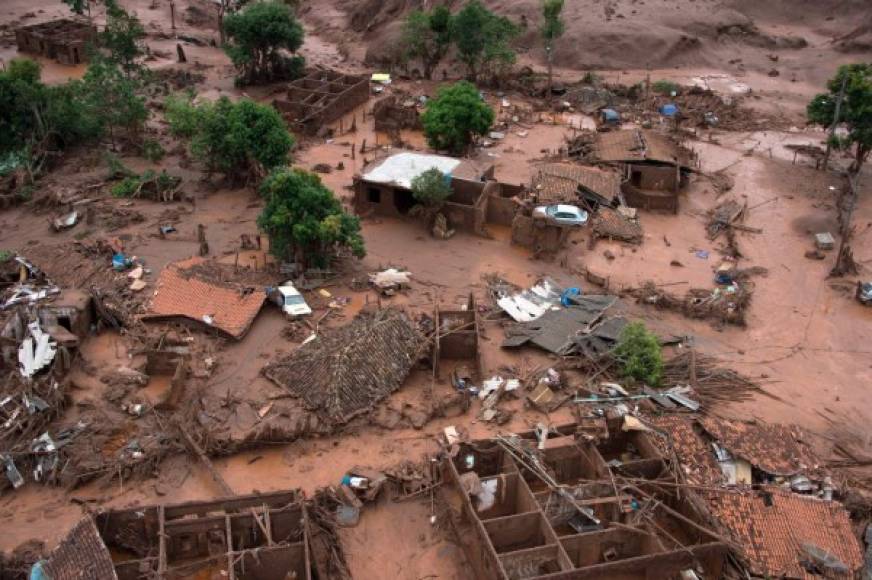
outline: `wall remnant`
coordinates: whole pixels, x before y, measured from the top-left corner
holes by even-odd
[[[290,83],[285,98],[273,100],[273,104],[283,115],[295,130],[308,134],[315,134],[323,127],[366,102],[369,98],[370,91],[369,80],[363,76],[348,75],[329,70],[317,69]]]
[[[66,65],[76,65],[88,60],[87,48],[89,43],[93,42],[96,38],[97,30],[95,26],[87,22],[71,19],[61,19],[27,26],[16,29],[16,40],[19,52],[26,52],[40,55]]]

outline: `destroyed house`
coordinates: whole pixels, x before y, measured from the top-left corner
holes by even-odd
[[[368,79],[363,76],[348,75],[328,70],[316,69],[289,84],[285,98],[273,100],[273,105],[288,121],[294,130],[308,134],[315,134],[324,126],[335,121],[368,101],[370,88]]]
[[[767,487],[762,490],[737,493],[710,494],[709,503],[712,512],[742,548],[741,555],[752,575],[756,577],[810,580],[821,578],[843,580],[856,579],[864,565],[864,557],[859,543],[854,534],[848,512],[840,503],[797,494],[775,487]]]
[[[289,355],[267,366],[263,371],[266,377],[301,400],[308,411],[315,413],[326,423],[340,425],[373,409],[374,405],[400,388],[414,365],[423,353],[421,337],[414,323],[405,312],[394,308],[362,313],[351,322],[335,330],[321,334],[298,348]]]
[[[670,481],[673,477],[666,458],[660,454],[647,432],[622,429],[621,418],[608,421],[606,438],[588,438],[579,424],[552,428],[546,440],[533,433],[458,444],[443,464],[443,494],[451,509],[452,523],[475,574],[470,576],[481,579],[581,579],[616,580],[639,579],[675,579],[687,571],[702,571],[705,578],[720,578],[729,547],[708,527],[705,512],[698,507],[698,497],[686,489],[679,495],[655,484],[659,480]]]
[[[592,167],[565,163],[550,163],[541,165],[532,181],[531,194],[533,202],[538,205],[547,205],[563,203],[580,204],[589,207],[596,205],[610,205],[620,194],[621,177],[615,172]]]
[[[157,505],[105,512],[83,520],[50,556],[44,567],[53,580],[137,580],[144,577],[162,580],[190,578],[226,578],[230,580],[307,580],[330,577],[319,572],[318,552],[307,507],[298,493],[290,491],[260,494],[172,505]]]
[[[161,272],[154,294],[142,319],[146,321],[177,321],[193,324],[239,340],[246,334],[266,299],[266,293],[260,288],[211,279],[199,272],[198,267],[206,261],[201,258],[191,258],[170,265]]]
[[[664,210],[677,212],[679,191],[686,186],[689,174],[695,167],[693,153],[668,136],[651,130],[630,129],[597,134],[590,160],[599,163],[619,165],[622,171],[621,191],[628,206],[650,210]]]
[[[15,32],[17,45],[20,52],[37,54],[67,65],[75,65],[86,61],[88,57],[87,46],[96,39],[97,30],[94,25],[84,21],[69,19],[61,19],[18,28]]]
[[[442,172],[450,183],[452,193],[441,210],[452,228],[485,236],[487,224],[511,225],[516,206],[512,199],[522,191],[521,187],[494,181],[494,168],[492,164],[483,167],[472,161],[437,155],[412,152],[401,152],[377,161],[367,167],[365,173],[354,178],[354,203],[356,211],[363,215],[371,213],[389,216],[405,216],[416,204],[411,188],[413,180],[426,171],[435,168]]]

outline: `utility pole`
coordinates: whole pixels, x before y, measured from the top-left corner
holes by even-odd
[[[848,74],[847,70],[843,78],[836,104],[833,122],[831,125],[827,142],[826,150],[823,162],[823,171],[827,170],[832,147],[832,143],[840,115],[849,73]]]

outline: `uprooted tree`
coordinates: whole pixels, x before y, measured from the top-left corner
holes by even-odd
[[[828,93],[817,94],[807,106],[807,115],[810,122],[830,128],[834,123],[838,126],[844,124],[848,133],[843,137],[835,136],[836,142],[831,144],[845,148],[855,147],[854,160],[851,167],[851,173],[858,173],[872,150],[872,64],[851,64],[840,67],[835,77],[828,82]],[[839,97],[844,85],[843,99],[836,114]]]
[[[621,373],[624,377],[635,379],[653,387],[659,386],[662,379],[664,366],[661,346],[656,336],[648,330],[642,322],[628,323],[621,332],[618,342],[612,353],[620,365]]]
[[[475,81],[487,74],[493,81],[515,63],[516,55],[510,44],[519,34],[519,28],[508,19],[497,15],[485,8],[479,0],[471,0],[452,20],[452,33],[457,49],[458,58],[467,68],[469,80]]]
[[[441,87],[434,98],[429,101],[426,109],[421,118],[425,135],[431,147],[438,150],[447,150],[455,154],[459,154],[469,147],[476,135],[484,135],[494,123],[494,112],[482,99],[475,86],[464,80],[451,85]]]
[[[280,114],[272,107],[244,99],[235,102],[224,96],[217,100],[194,104],[192,94],[171,96],[165,103],[165,114],[174,135],[191,139],[191,151],[196,158],[205,163],[209,172],[217,171],[223,174],[232,182],[255,181],[270,171],[287,163],[289,154],[295,142]]]
[[[331,255],[338,249],[346,249],[360,259],[366,254],[358,218],[346,212],[331,191],[325,187],[317,175],[298,169],[285,168],[270,175],[261,185],[260,192],[267,204],[257,220],[259,227],[270,236],[270,252],[280,260],[292,259],[304,268],[312,265],[327,266]]]
[[[413,10],[406,18],[403,25],[403,43],[406,57],[410,59],[420,59],[423,67],[423,74],[426,79],[432,79],[433,73],[450,49],[452,40],[452,24],[453,18],[447,6],[438,6],[429,11]]]
[[[303,45],[304,31],[289,5],[272,0],[250,4],[238,12],[224,17],[223,28],[227,38],[227,43],[224,48],[238,72],[237,83],[243,85],[293,79],[302,75],[305,65],[304,57],[294,54]],[[282,51],[287,51],[295,55],[289,58]]]

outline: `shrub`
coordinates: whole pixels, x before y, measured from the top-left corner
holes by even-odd
[[[286,58],[281,51],[286,50],[294,54],[303,44],[304,31],[290,7],[275,0],[251,3],[240,12],[226,16],[223,25],[228,41],[225,50],[239,73],[238,82],[242,84],[271,81],[291,78],[291,74],[301,72],[301,56],[294,60]]]
[[[680,91],[680,85],[670,81],[664,80],[659,80],[652,83],[651,87],[654,92],[661,94],[670,95],[673,93],[678,94]]]
[[[635,379],[654,387],[659,386],[663,373],[663,364],[662,351],[659,341],[655,335],[648,330],[642,322],[634,322],[627,325],[622,331],[617,345],[613,351],[614,356],[620,364],[623,376]]]
[[[414,178],[411,183],[411,189],[413,197],[419,204],[430,207],[437,207],[442,205],[450,196],[452,192],[449,182],[444,174],[437,168],[434,167],[422,173]]]

